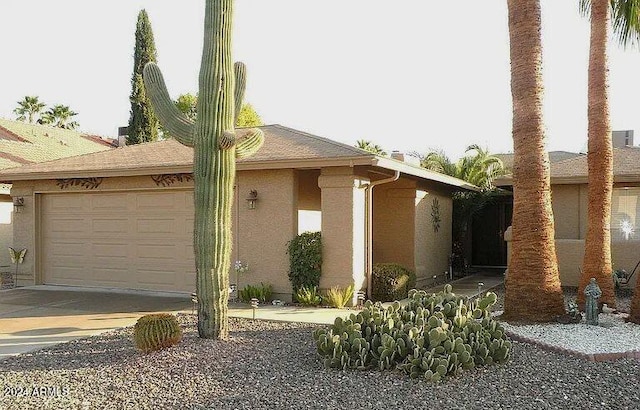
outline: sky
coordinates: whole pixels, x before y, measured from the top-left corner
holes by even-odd
[[[466,147],[476,143],[494,152],[512,152],[509,46],[506,0],[461,0],[453,8],[449,2],[426,0],[236,0],[233,57],[248,64],[247,102],[252,104],[266,124],[276,123],[353,145],[359,139],[369,140],[389,150],[426,152],[438,148],[454,159],[462,155]],[[135,28],[138,11],[146,8],[154,31],[158,57],[171,97],[196,91],[202,51],[204,0],[113,0],[106,2],[79,0],[1,0],[0,5],[0,37],[3,41],[3,57],[0,61],[0,117],[12,119],[17,102],[27,95],[36,95],[48,105],[64,104],[80,114],[76,117],[82,131],[115,138],[118,127],[128,125]],[[585,151],[587,130],[587,82],[589,21],[578,13],[577,0],[542,0],[546,137],[549,150]],[[609,46],[611,123],[613,130],[633,129],[640,144],[640,118],[636,96],[640,95],[640,50],[621,47],[612,39]]]

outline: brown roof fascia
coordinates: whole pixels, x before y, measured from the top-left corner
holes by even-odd
[[[0,126],[0,139],[19,142],[23,142],[30,143],[30,141],[22,137],[8,129],[4,127]]]
[[[147,175],[182,173],[192,173],[194,168],[190,165],[173,165],[161,167],[156,167],[86,170],[87,171],[77,170],[53,171],[47,170],[40,172],[19,173],[20,168],[15,168],[11,174],[3,176],[4,183],[11,183],[11,181],[26,180],[60,179],[67,178],[112,177],[142,176]],[[292,169],[319,168],[325,166],[347,166],[351,167],[359,165],[371,165],[374,157],[372,156],[349,157],[326,159],[292,160],[278,161],[248,161],[238,162],[236,167],[237,171],[250,170],[277,169]]]

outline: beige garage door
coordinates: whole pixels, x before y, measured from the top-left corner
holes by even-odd
[[[162,192],[126,192],[42,194],[42,259],[43,283],[48,284],[191,292],[195,290],[195,272],[192,242],[193,220],[193,206],[192,191],[166,191]]]

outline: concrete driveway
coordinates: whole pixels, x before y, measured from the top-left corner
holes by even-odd
[[[50,286],[34,286],[0,291],[0,358],[26,352],[55,344],[93,335],[117,328],[133,325],[139,317],[152,312],[166,312],[191,311],[192,304],[189,295],[152,292],[107,292],[84,288],[74,288]]]

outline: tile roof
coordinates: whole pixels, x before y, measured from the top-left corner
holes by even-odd
[[[640,182],[640,147],[634,146],[627,146],[613,149],[613,155],[614,177],[619,179],[625,177],[637,177]],[[559,162],[551,165],[551,174],[552,178],[574,178],[581,177],[586,178],[588,175],[587,155]]]
[[[112,140],[106,140],[98,136],[88,135],[72,130],[68,130],[37,124],[32,124],[4,119],[0,119],[0,169],[14,167],[26,164],[48,161],[78,155],[107,150],[114,147]]]
[[[560,161],[585,155],[586,154],[564,151],[549,151],[549,158],[551,163],[555,163]],[[513,163],[513,153],[503,153],[499,154],[491,154],[496,157],[502,160],[504,166],[506,170],[511,170]]]
[[[265,133],[265,144],[254,156],[238,161],[238,169],[252,169],[315,168],[326,166],[375,166],[425,179],[457,189],[470,190],[478,190],[478,188],[461,180],[408,164],[391,158],[379,157],[367,151],[321,137],[279,125],[269,125],[260,127]],[[116,149],[98,152],[36,164],[30,164],[15,168],[0,170],[0,181],[4,181],[69,178],[81,178],[91,176],[120,176],[191,172],[193,165],[193,149],[185,146],[172,139],[122,147]]]
[[[0,177],[10,181],[12,175],[39,174],[54,174],[72,171],[77,173],[125,170],[151,170],[155,172],[163,168],[191,168],[193,163],[193,149],[185,146],[172,139],[123,147],[112,150],[107,150],[36,164],[31,164],[1,172]],[[345,144],[279,125],[268,125],[260,127],[265,133],[265,144],[254,156],[237,161],[241,164],[245,164],[282,161],[297,161],[347,158],[370,158],[374,157],[371,153]],[[0,156],[0,163],[4,159]]]
[[[614,182],[640,182],[640,147],[636,146],[628,146],[624,147],[614,148],[613,152]],[[587,183],[588,171],[587,155],[581,154],[571,158],[555,162],[551,161],[551,183]],[[495,182],[499,185],[512,185],[512,176],[508,175]]]

